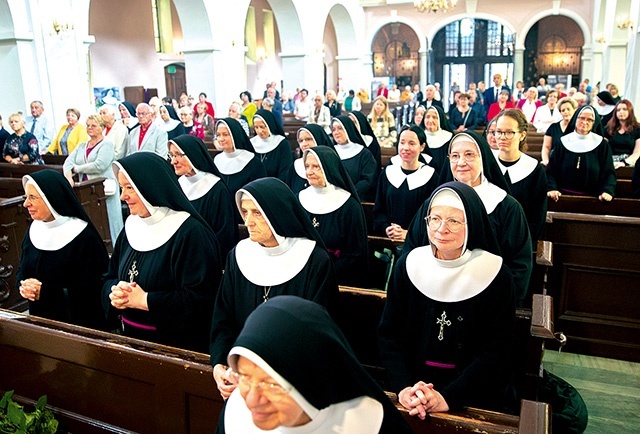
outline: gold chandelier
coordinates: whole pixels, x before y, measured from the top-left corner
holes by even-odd
[[[458,0],[414,0],[414,6],[418,12],[433,12],[435,13],[439,11],[446,12],[450,9],[454,8],[457,4]]]

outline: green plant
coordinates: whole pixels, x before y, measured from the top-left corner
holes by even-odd
[[[23,408],[12,399],[14,391],[7,391],[0,401],[0,434],[10,433],[21,434],[55,434],[58,427],[58,421],[55,420],[53,413],[45,408],[47,400],[46,395],[44,395],[38,399],[35,411],[30,413],[26,412]]]

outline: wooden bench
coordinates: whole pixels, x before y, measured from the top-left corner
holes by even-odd
[[[46,165],[58,165],[62,166],[67,158],[69,156],[63,155],[57,155],[46,154],[42,155],[42,157]]]
[[[597,197],[585,196],[562,195],[558,202],[551,200],[548,201],[548,211],[555,212],[582,213],[580,214],[602,215],[623,216],[632,217],[640,217],[640,199],[622,198],[617,197],[610,202],[600,201]]]
[[[27,175],[39,170],[50,169],[63,173],[63,169],[62,165],[32,165],[12,164],[4,162],[0,162],[0,177],[13,178],[21,178],[25,175]]]

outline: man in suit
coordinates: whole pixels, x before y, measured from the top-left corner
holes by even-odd
[[[167,156],[167,145],[168,139],[167,132],[153,123],[152,110],[148,104],[144,103],[140,103],[136,108],[136,116],[139,122],[139,126],[134,128],[130,133],[127,139],[126,155],[131,155],[132,153],[145,151],[148,152],[154,152],[163,157]]]
[[[501,74],[495,73],[493,77],[494,86],[487,89],[484,93],[484,100],[485,112],[488,113],[491,104],[498,101],[498,97],[501,90],[507,90],[510,94],[511,92],[510,88],[505,84],[503,82]]]
[[[422,103],[426,108],[433,106],[437,106],[443,109],[443,105],[441,101],[435,99],[436,91],[436,87],[433,85],[426,85],[424,93],[424,99]]]
[[[271,110],[275,118],[277,123],[284,129],[283,124],[283,105],[281,101],[277,97],[277,91],[275,87],[270,87],[267,91],[267,97],[273,100],[274,104]]]

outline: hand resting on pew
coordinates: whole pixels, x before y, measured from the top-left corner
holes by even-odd
[[[41,286],[42,284],[39,280],[32,278],[27,278],[29,279],[21,280],[21,284],[19,289],[21,296],[31,301],[36,301],[40,299]]]
[[[147,294],[141,287],[134,282],[132,283],[121,281],[118,284],[111,287],[111,292],[109,296],[112,306],[118,309],[123,309],[130,308],[148,311]]]
[[[547,192],[547,196],[556,202],[558,202],[559,198],[563,195],[560,191],[556,190],[552,190]],[[613,198],[613,196],[606,192],[602,192],[598,197],[599,200],[602,201],[610,202]]]
[[[426,419],[426,413],[441,412],[449,411],[449,407],[445,400],[439,392],[433,389],[433,384],[420,381],[413,386],[407,387],[398,393],[398,400],[404,407],[408,409],[411,416],[417,416],[422,420]]]

